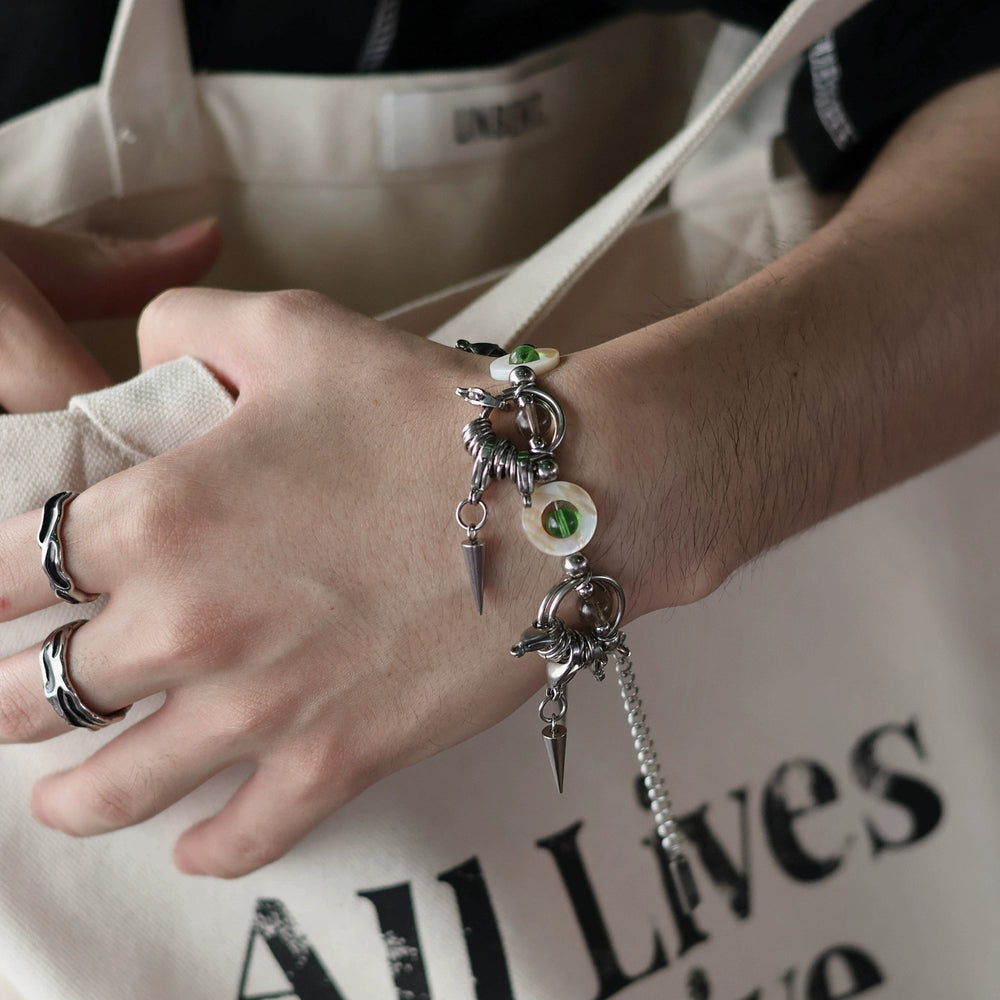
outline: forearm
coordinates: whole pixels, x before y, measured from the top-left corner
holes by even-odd
[[[641,609],[697,599],[710,591],[743,562],[838,510],[942,460],[1000,428],[1000,72],[963,83],[926,106],[902,127],[835,220],[809,240],[741,285],[706,304],[614,342],[604,360],[644,415],[640,446],[646,450],[643,523],[651,527],[637,583]]]

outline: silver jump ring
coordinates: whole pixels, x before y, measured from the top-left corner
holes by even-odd
[[[85,620],[77,620],[62,626],[52,632],[43,643],[40,654],[40,659],[45,697],[58,715],[71,726],[96,730],[123,719],[131,705],[105,716],[87,707],[78,695],[69,677],[68,653],[71,637],[80,626],[86,624]]]
[[[468,531],[475,532],[481,529],[487,520],[488,512],[486,505],[481,499],[464,499],[458,505],[456,509],[456,519],[459,525],[464,529]],[[482,516],[476,523],[466,523],[463,519],[462,515],[466,506],[479,506],[482,511]]]
[[[548,725],[560,724],[565,717],[568,709],[567,700],[565,694],[550,693],[548,690],[545,697],[539,705],[539,718]]]
[[[100,595],[87,593],[76,586],[64,565],[62,525],[66,510],[77,494],[68,490],[56,494],[48,499],[43,506],[42,518],[38,534],[38,541],[41,551],[42,568],[54,593],[62,600],[70,604],[89,603]]]

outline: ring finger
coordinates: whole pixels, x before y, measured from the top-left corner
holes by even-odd
[[[63,656],[66,676],[83,705],[96,715],[111,716],[136,701],[167,689],[176,682],[176,668],[167,661],[160,662],[139,653],[146,646],[138,640],[141,617],[110,607],[74,632]],[[0,660],[0,743],[38,742],[69,731],[69,726],[56,712],[46,698],[39,659],[42,643]],[[134,647],[122,648],[121,635],[136,635]]]

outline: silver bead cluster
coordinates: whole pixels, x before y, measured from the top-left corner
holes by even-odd
[[[479,502],[491,480],[511,479],[516,485],[525,507],[530,507],[536,482],[549,483],[558,477],[558,467],[552,455],[565,436],[565,416],[560,405],[551,395],[534,384],[534,371],[522,365],[511,373],[511,385],[494,396],[480,388],[458,388],[456,393],[470,403],[482,407],[480,415],[464,426],[462,434],[463,444],[474,460],[469,497],[470,502]],[[498,435],[492,425],[491,415],[494,410],[507,411],[513,405],[528,416],[531,429],[528,451],[522,451],[511,441]],[[534,415],[538,406],[548,414],[552,427],[551,439],[547,440],[541,435]]]
[[[473,474],[469,496],[470,500],[478,500],[492,479],[500,480],[508,478],[514,482],[526,507],[530,505],[530,501],[536,482],[549,482],[558,476],[558,468],[550,453],[544,452],[534,453],[520,451],[514,443],[497,435],[488,416],[482,415],[467,424],[463,429],[463,444],[474,460]]]
[[[619,647],[620,639],[619,626],[624,615],[625,597],[623,589],[613,578],[592,574],[583,553],[575,553],[564,560],[565,575],[544,597],[533,625],[523,633],[521,640],[511,648],[512,655],[519,657],[530,651],[538,653],[548,664],[549,685],[546,694],[546,699],[565,698],[565,687],[581,669],[587,669],[599,680],[603,680],[609,655]],[[590,601],[593,628],[587,631],[568,627],[558,614],[561,603],[570,596],[575,596],[584,602]],[[601,607],[596,591],[608,601],[606,613]]]

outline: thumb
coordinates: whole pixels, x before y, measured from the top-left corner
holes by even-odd
[[[0,219],[0,249],[28,278],[62,318],[67,321],[134,315],[154,296],[168,287],[191,284],[205,273],[215,260],[221,248],[221,232],[216,218],[206,218],[152,239],[128,239],[34,227]]]

